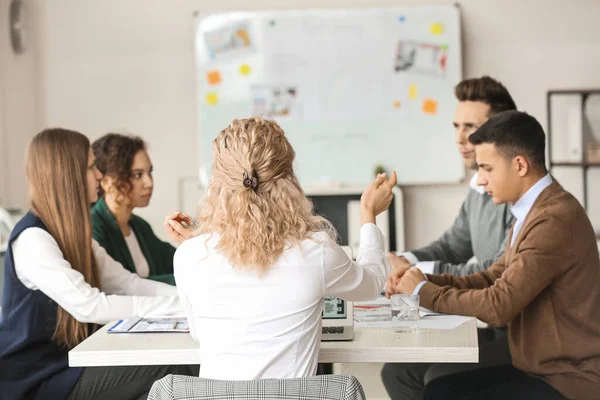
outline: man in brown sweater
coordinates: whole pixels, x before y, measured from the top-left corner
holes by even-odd
[[[419,293],[421,305],[439,312],[473,316],[494,326],[509,325],[509,341],[513,364],[441,377],[426,385],[424,399],[600,399],[600,259],[593,229],[585,212],[577,200],[549,176],[545,167],[545,134],[536,119],[519,111],[508,111],[499,114],[481,126],[469,139],[475,145],[479,173],[478,184],[483,185],[495,203],[513,203],[512,211],[516,219],[505,254],[486,271],[462,277],[447,275],[425,275],[415,267],[408,270],[395,288],[396,293]]]

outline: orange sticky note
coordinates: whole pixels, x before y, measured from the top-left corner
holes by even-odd
[[[436,100],[430,99],[424,99],[422,106],[422,111],[425,113],[433,115],[437,112],[438,103]]]
[[[219,71],[217,70],[207,71],[206,78],[207,80],[210,85],[216,85],[220,83],[221,81],[221,75]]]
[[[212,105],[216,105],[218,102],[218,96],[216,93],[212,92],[208,93],[207,92],[205,99],[207,104]]]
[[[398,102],[397,100],[393,102],[393,107],[396,108],[400,108],[401,104],[399,100]]]

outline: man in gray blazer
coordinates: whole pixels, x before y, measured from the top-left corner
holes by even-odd
[[[477,173],[471,180],[467,196],[453,225],[437,240],[422,248],[396,254],[389,253],[388,258],[392,267],[386,287],[388,295],[407,269],[413,266],[428,274],[448,274],[463,276],[486,270],[504,252],[513,217],[507,204],[495,205],[483,188],[476,185]],[[394,400],[404,399],[408,400],[421,399],[425,384],[438,377],[471,369],[480,368],[498,364],[510,363],[510,354],[504,329],[479,330],[480,350],[480,362],[476,364],[386,364],[382,371],[382,379],[390,397]],[[467,168],[477,170],[474,147],[467,138],[492,116],[502,111],[515,110],[516,106],[510,94],[502,84],[488,76],[478,78],[464,80],[455,87],[455,95],[459,103],[456,110],[453,123],[456,134],[456,144]],[[470,261],[474,256],[477,261]]]

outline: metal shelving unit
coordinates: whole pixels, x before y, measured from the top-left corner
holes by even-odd
[[[581,168],[583,187],[583,205],[587,212],[588,209],[588,170],[591,168],[600,168],[600,163],[590,162],[585,161],[577,162],[554,160],[552,158],[552,139],[553,135],[552,118],[552,105],[551,99],[553,95],[580,95],[582,99],[581,106],[581,113],[583,114],[586,102],[591,94],[596,94],[600,95],[600,88],[596,89],[571,89],[549,90],[547,93],[547,133],[548,153],[550,172],[552,173],[553,167],[564,167]],[[584,154],[582,158],[585,159],[585,150],[583,148]]]

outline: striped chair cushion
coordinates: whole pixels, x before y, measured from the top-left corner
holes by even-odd
[[[346,375],[324,375],[290,379],[268,379],[249,381],[226,381],[176,375],[169,375],[153,383],[148,400],[218,400],[243,399],[256,399],[277,400],[281,399],[314,400],[366,400],[362,386],[355,377]]]

